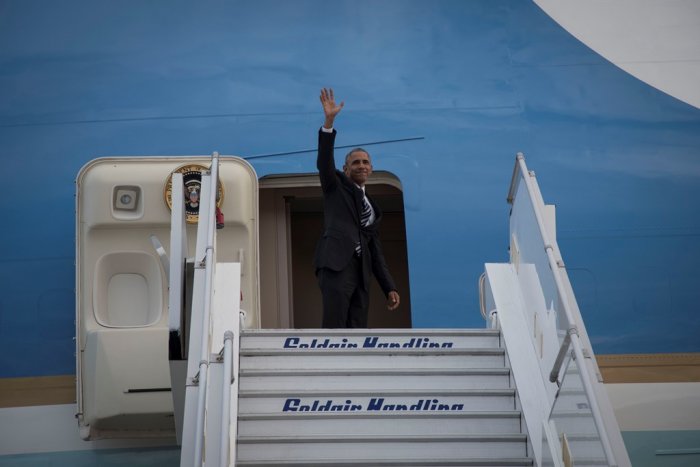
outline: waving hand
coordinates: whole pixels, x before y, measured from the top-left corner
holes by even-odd
[[[336,104],[332,87],[328,89],[324,88],[321,91],[320,98],[323,108],[325,116],[324,127],[329,129],[333,127],[333,123],[336,116],[342,109],[344,105],[344,102],[340,102],[340,104]]]

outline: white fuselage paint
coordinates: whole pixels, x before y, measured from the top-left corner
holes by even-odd
[[[573,0],[535,0],[536,4],[572,35],[615,65],[644,82],[670,95],[695,107],[700,108],[700,59],[700,2],[693,0],[618,0],[613,2],[606,0],[589,0],[584,2]]]
[[[134,448],[164,446],[172,446],[176,445],[175,438],[137,439],[111,439],[87,441],[80,438],[78,424],[75,418],[76,408],[75,403],[58,405],[6,408],[0,409],[0,455],[5,455],[88,450],[99,449]]]

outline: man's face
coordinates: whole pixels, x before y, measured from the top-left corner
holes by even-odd
[[[363,187],[372,172],[372,164],[369,155],[363,151],[355,151],[347,157],[346,162],[343,168],[345,175],[358,185]]]

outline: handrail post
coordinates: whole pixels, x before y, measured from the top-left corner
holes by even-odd
[[[558,382],[558,380],[562,364],[571,342],[571,333],[578,331],[574,328],[569,328],[569,329],[562,343],[554,364],[552,369],[550,373],[550,383]]]

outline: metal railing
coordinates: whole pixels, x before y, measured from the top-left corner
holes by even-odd
[[[173,212],[171,216],[171,240],[169,310],[171,373],[173,388],[179,387],[181,377],[184,384],[183,396],[177,399],[173,389],[176,425],[181,446],[180,465],[184,467],[210,465],[235,466],[238,387],[238,361],[240,353],[240,331],[245,323],[245,312],[240,309],[240,296],[241,272],[240,263],[230,262],[217,263],[216,251],[216,224],[217,196],[219,189],[219,156],[216,152],[212,154],[210,170],[201,174],[201,196],[191,290],[184,283],[186,279],[185,263],[193,258],[188,258],[187,230],[185,221],[183,175],[175,172],[172,177]],[[191,293],[190,315],[183,309],[185,289]],[[173,360],[180,361],[184,359],[186,363],[174,365]],[[154,243],[156,250],[161,245]],[[186,356],[185,348],[190,350]]]
[[[199,372],[199,385],[194,447],[195,461],[195,466],[202,466],[202,445],[204,438],[204,422],[208,367],[209,365],[210,344],[209,340],[212,292],[212,280],[214,272],[214,263],[215,211],[219,160],[216,151],[212,158],[209,193],[209,198],[206,206],[208,210],[207,221],[206,255],[203,261],[205,269],[204,304],[202,319]]]
[[[238,359],[240,344],[240,334],[245,322],[245,311],[239,310],[239,319],[232,321],[233,329],[224,331],[224,346],[221,352],[221,358],[223,365],[222,394],[222,403],[221,408],[222,416],[220,428],[219,451],[219,461],[220,467],[235,467],[237,426],[236,422],[237,416],[237,405],[233,407],[233,414],[231,403],[232,397],[238,395],[232,389],[238,390],[237,380],[240,368]],[[230,424],[233,418],[235,423]]]
[[[220,438],[220,466],[225,467],[229,465],[228,459],[230,447],[229,442],[230,436],[229,432],[230,422],[230,409],[231,387],[233,368],[233,353],[234,331],[227,330],[224,335],[223,362],[223,376],[222,405],[222,414]]]
[[[578,328],[572,311],[569,304],[568,295],[560,269],[565,266],[555,258],[554,245],[551,241],[543,215],[544,206],[540,206],[541,195],[534,181],[534,174],[527,169],[523,154],[518,152],[511,188],[508,200],[512,205],[515,194],[514,189],[518,179],[518,174],[522,175],[522,180],[526,186],[544,247],[551,272],[567,323],[566,335],[562,342],[554,365],[550,373],[550,378],[552,382],[558,381],[562,363],[567,353],[571,350],[576,361],[585,393],[590,405],[591,412],[600,437],[604,453],[608,464],[612,466],[617,465],[613,451],[591,381],[589,372],[585,362]]]

